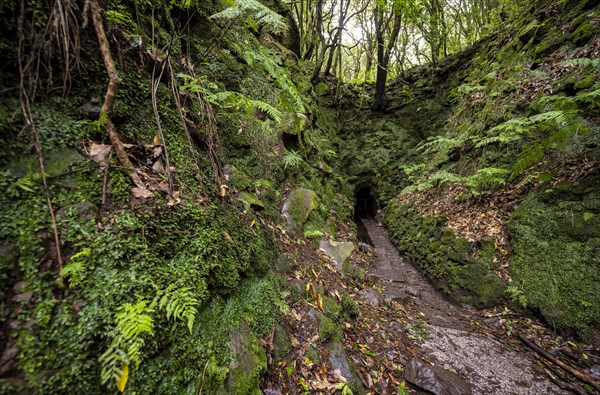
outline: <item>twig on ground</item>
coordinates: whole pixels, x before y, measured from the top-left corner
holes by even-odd
[[[527,346],[534,351],[554,364],[578,379],[588,384],[598,391],[600,391],[600,383],[594,380],[590,377],[582,372],[568,365],[560,360],[541,348],[521,334],[519,332],[518,338]]]

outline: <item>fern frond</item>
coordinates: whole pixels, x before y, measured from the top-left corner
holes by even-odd
[[[262,111],[270,116],[278,123],[280,122],[282,117],[282,113],[274,107],[265,102],[257,100],[250,100],[249,103],[254,109],[258,109]]]
[[[123,336],[125,340],[133,339],[144,333],[153,334],[154,325],[152,316],[151,315],[154,311],[154,309],[150,308],[145,300],[141,300],[134,305],[127,303],[118,309],[116,316],[117,329]]]
[[[200,303],[191,289],[186,287],[182,288],[175,288],[175,286],[169,286],[163,293],[158,303],[158,307],[166,311],[167,318],[185,322],[191,334],[192,333],[197,313],[197,307]]]
[[[263,30],[269,33],[280,34],[287,31],[288,27],[283,17],[259,2],[255,0],[237,0],[235,5],[211,16],[210,19],[231,20],[240,18],[244,19],[249,18],[258,26],[263,28]]]
[[[470,188],[477,191],[484,190],[494,190],[503,187],[506,183],[506,179],[510,171],[505,169],[490,167],[479,169],[476,174],[462,179],[462,182]]]
[[[299,167],[302,161],[302,157],[301,156],[298,152],[293,150],[289,151],[286,150],[285,154],[282,159],[282,161],[284,165],[284,170],[288,168],[286,167],[290,167],[294,168]]]
[[[259,100],[253,100],[238,92],[228,91],[219,92],[213,93],[207,96],[209,102],[220,105],[226,108],[242,108],[250,115],[252,115],[252,111],[257,109],[263,111],[271,117],[278,123],[281,121],[282,114],[279,110],[267,103]]]

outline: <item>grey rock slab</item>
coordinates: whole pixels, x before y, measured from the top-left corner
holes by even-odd
[[[322,239],[320,242],[320,250],[330,257],[335,264],[338,270],[342,272],[344,263],[349,259],[352,254],[354,250],[354,244],[350,242],[339,242],[330,240]]]
[[[365,390],[362,383],[357,374],[354,365],[349,360],[343,346],[338,342],[327,344],[327,348],[329,352],[329,365],[333,371],[339,370],[340,374],[344,377],[353,388],[355,394],[365,394]]]
[[[457,374],[444,369],[438,366],[427,364],[417,358],[409,361],[405,368],[405,379],[409,382],[436,395],[472,395],[471,386]]]
[[[435,357],[440,363],[464,374],[473,387],[473,394],[513,394],[517,395],[552,394],[562,394],[566,393],[547,380],[544,375],[534,370],[532,362],[528,358],[526,354],[519,353],[503,345],[497,341],[486,337],[482,335],[449,328],[434,326],[428,326],[428,338],[422,346],[430,355]]]
[[[374,307],[378,307],[381,303],[381,299],[378,293],[374,290],[370,288],[365,288],[367,289],[363,289],[360,293],[366,303]]]

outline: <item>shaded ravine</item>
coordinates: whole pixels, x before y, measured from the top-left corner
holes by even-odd
[[[422,313],[428,324],[425,328],[427,333],[427,339],[420,345],[425,355],[439,362],[439,365],[462,376],[472,387],[473,394],[532,394],[566,394],[543,375],[535,371],[533,359],[481,334],[472,331],[472,325],[468,325],[474,312],[471,308],[452,303],[431,285],[397,250],[391,243],[384,228],[371,219],[361,219],[373,245],[377,257],[372,273],[385,284],[385,301],[397,301],[402,304]]]

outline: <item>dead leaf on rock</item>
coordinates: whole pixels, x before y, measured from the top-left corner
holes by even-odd
[[[346,383],[347,381],[347,380],[342,374],[340,369],[335,369],[333,373],[333,375],[336,381],[343,383]]]
[[[105,160],[110,153],[112,149],[112,145],[92,143],[89,151],[89,155],[92,160],[96,162],[101,164],[105,164]]]
[[[293,348],[300,348],[301,345],[297,338],[293,337],[295,336],[290,336],[290,341]]]
[[[136,198],[151,198],[155,195],[149,190],[144,188],[139,188],[135,187],[131,189],[131,191],[132,195]]]
[[[178,191],[176,191],[171,194],[167,196],[167,206],[172,207],[170,206],[174,206],[180,203],[181,201],[181,193]]]
[[[153,145],[156,146],[161,146],[162,144],[161,139],[159,133],[156,133],[153,139]]]
[[[160,174],[164,174],[165,172],[165,170],[161,160],[157,160],[159,161],[156,161],[152,167],[152,168],[156,173]]]
[[[227,194],[227,190],[230,188],[227,185],[223,184],[220,187],[220,195],[221,197],[225,197]]]

